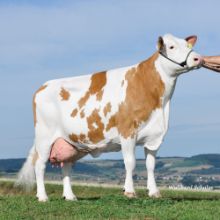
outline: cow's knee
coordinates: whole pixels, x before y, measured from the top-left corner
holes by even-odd
[[[126,170],[127,172],[127,170],[132,171],[134,170],[136,161],[134,157],[135,156],[131,156],[127,158],[124,158],[124,162]]]

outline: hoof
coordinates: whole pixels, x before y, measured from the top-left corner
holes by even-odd
[[[137,198],[137,197],[135,193],[136,192],[124,192],[124,196],[126,196],[128,198]]]
[[[149,193],[149,197],[154,198],[161,198],[162,197],[159,190],[158,192],[157,190],[157,192],[150,194],[152,193]]]
[[[38,201],[41,202],[47,202],[48,200],[48,198],[46,197],[41,197],[43,198],[38,198]]]
[[[40,202],[47,202],[48,200],[48,199],[47,195],[43,196],[40,196],[36,195],[37,200]]]
[[[74,196],[70,196],[66,197],[68,196],[63,196],[63,200],[64,199],[67,201],[77,201],[77,198]]]

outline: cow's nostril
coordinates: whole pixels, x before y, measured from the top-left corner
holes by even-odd
[[[198,61],[199,59],[198,58],[194,58],[194,61]]]

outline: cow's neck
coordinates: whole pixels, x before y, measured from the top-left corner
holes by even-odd
[[[148,89],[149,85],[148,86],[148,81],[150,81],[154,83],[155,87],[164,87],[163,90],[162,88],[163,92],[161,95],[161,97],[157,97],[157,99],[161,99],[162,103],[161,101],[162,106],[165,106],[167,102],[171,99],[175,86],[177,77],[175,75],[166,63],[163,63],[163,58],[162,60],[158,52],[156,52],[148,59],[144,61],[138,65],[137,72],[142,72],[147,76],[146,79],[146,89]],[[151,92],[154,93],[154,89],[152,89]],[[143,84],[144,82],[144,77],[143,79]],[[155,94],[155,98],[156,98],[156,92]],[[158,93],[157,93],[158,96],[160,94]]]
[[[157,59],[155,61],[155,67],[158,73],[160,74],[161,78],[165,85],[165,89],[163,99],[163,103],[164,105],[171,99],[175,88],[177,77],[177,76],[173,70],[164,62],[164,59],[160,59],[162,58],[158,55]]]

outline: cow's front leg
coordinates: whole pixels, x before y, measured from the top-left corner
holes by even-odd
[[[135,167],[136,163],[135,156],[135,145],[136,139],[132,139],[130,138],[126,139],[122,138],[121,141],[122,155],[123,153],[124,162],[126,171],[126,175],[124,189],[124,195],[130,198],[136,197],[135,196],[135,192],[133,182],[133,171]]]
[[[77,200],[75,195],[73,194],[71,186],[70,176],[72,165],[72,163],[70,162],[65,162],[62,168],[63,178],[63,196],[65,199],[66,200]]]
[[[146,165],[148,174],[147,185],[147,187],[149,191],[148,195],[151,197],[157,198],[161,197],[159,189],[157,188],[154,174],[156,159],[156,155],[157,151],[152,151],[145,148]]]

